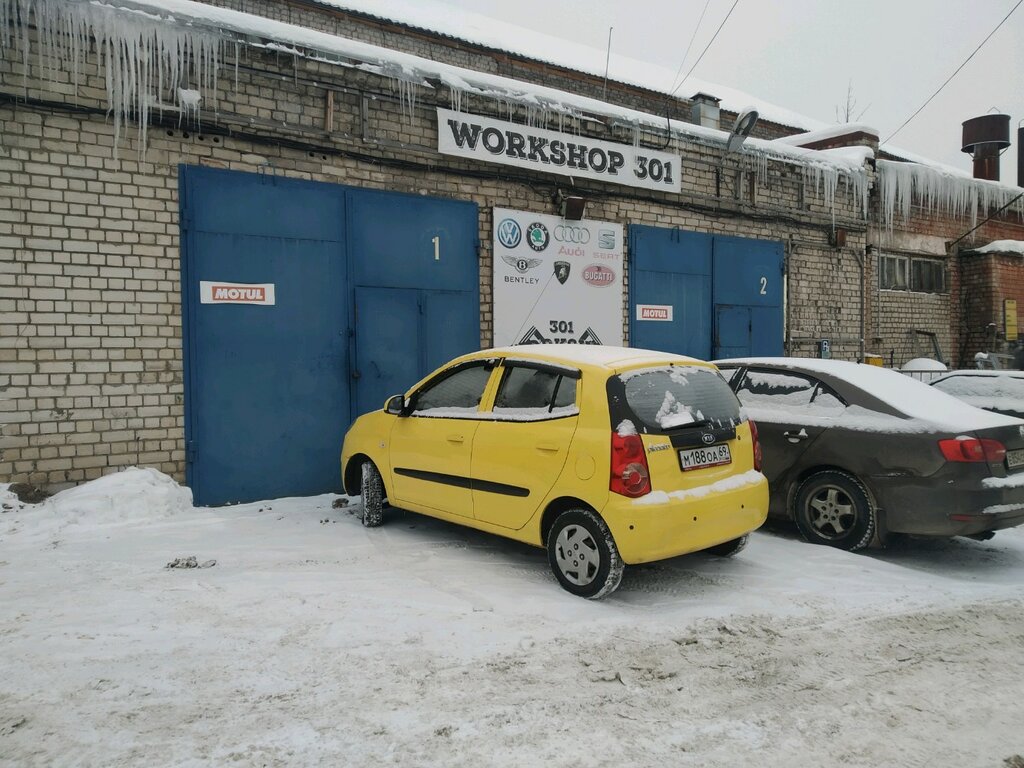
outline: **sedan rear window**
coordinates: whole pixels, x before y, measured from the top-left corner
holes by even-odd
[[[626,405],[649,430],[664,431],[693,425],[734,426],[741,421],[738,401],[720,374],[712,369],[694,366],[674,366],[663,368],[626,372],[618,377],[623,383]]]

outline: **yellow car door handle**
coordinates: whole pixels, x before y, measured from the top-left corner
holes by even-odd
[[[538,443],[536,446],[539,450],[547,452],[557,452],[559,449],[558,445],[550,443]]]
[[[455,443],[464,443],[464,436],[460,434],[453,434],[448,436],[447,437],[447,441]]]

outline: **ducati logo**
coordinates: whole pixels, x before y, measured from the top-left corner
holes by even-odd
[[[563,261],[556,261],[554,264],[554,275],[560,284],[565,284],[570,274],[571,266],[569,262]]]

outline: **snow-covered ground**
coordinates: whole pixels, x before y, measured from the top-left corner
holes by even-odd
[[[128,470],[30,506],[0,492],[0,763],[11,765],[656,766],[1024,766],[1024,651],[1024,531],[1000,532],[993,541],[913,541],[900,549],[856,555],[804,544],[787,528],[755,534],[748,548],[731,562],[700,554],[627,570],[621,590],[600,603],[575,598],[559,589],[542,551],[393,509],[380,530],[361,527],[357,500],[342,508],[337,496],[278,500],[220,508],[192,508],[189,492],[153,470]],[[168,570],[166,563],[190,555],[215,566]]]

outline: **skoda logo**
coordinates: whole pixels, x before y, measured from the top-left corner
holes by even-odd
[[[554,237],[556,241],[578,244],[587,244],[590,240],[590,231],[586,227],[567,225],[560,225],[555,227],[554,232]]]
[[[499,242],[505,247],[512,250],[520,244],[522,237],[521,229],[518,223],[512,219],[506,218],[500,222],[498,226],[497,235]]]
[[[703,443],[709,445],[715,442],[715,436],[711,433],[704,433],[700,436]]]
[[[546,249],[550,240],[550,236],[546,227],[541,222],[533,222],[527,229],[527,240],[530,247],[535,251],[542,251]]]

